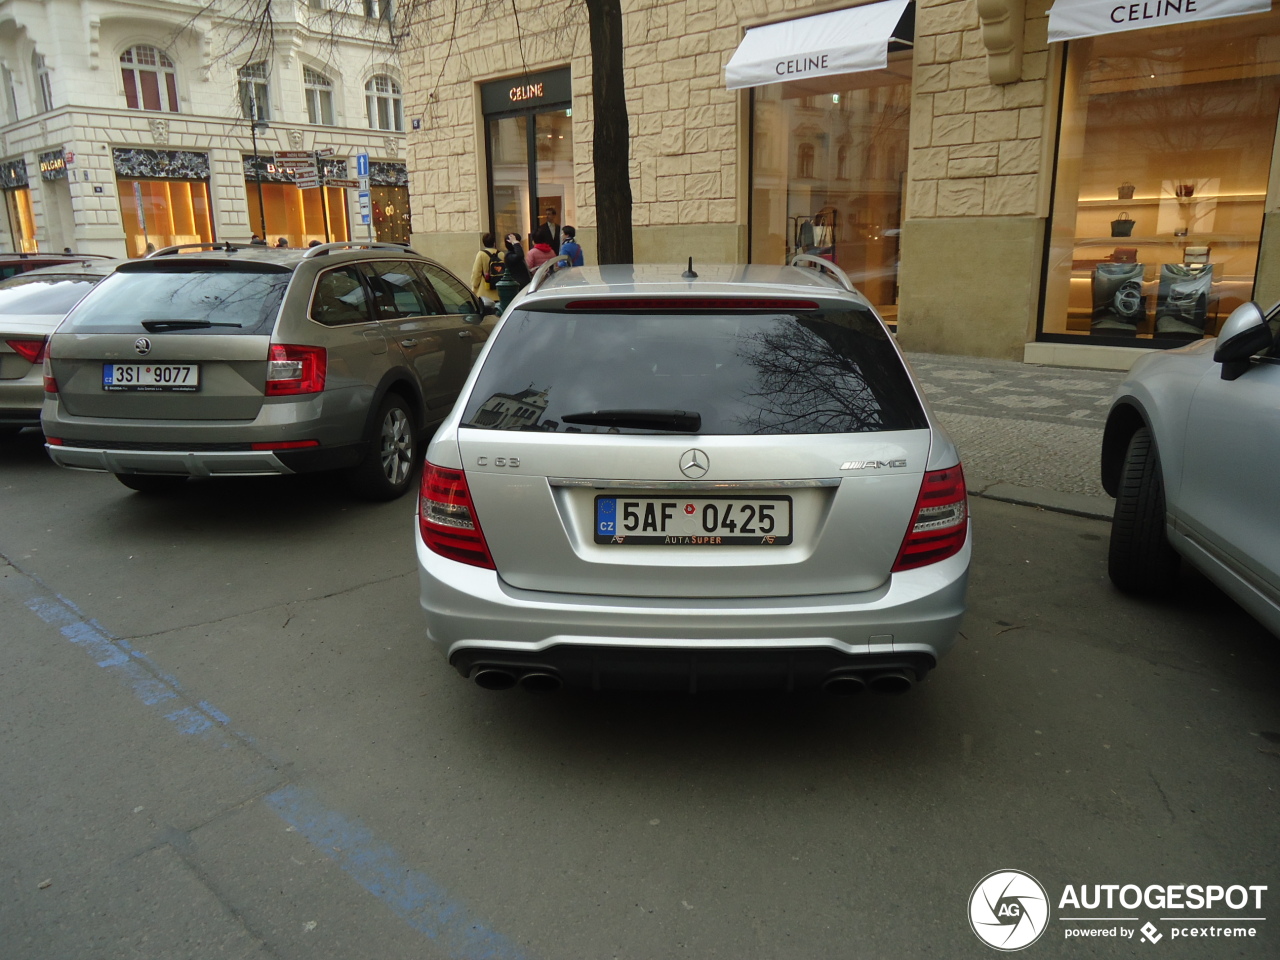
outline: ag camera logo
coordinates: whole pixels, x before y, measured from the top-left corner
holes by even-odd
[[[969,899],[969,918],[971,927],[976,936],[990,947],[1007,953],[1024,949],[1038,940],[1047,927],[1049,912],[1047,893],[1035,878],[1019,870],[1000,870],[987,875],[974,888]]]

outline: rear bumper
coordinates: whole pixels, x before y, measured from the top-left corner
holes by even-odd
[[[39,423],[44,395],[42,372],[41,366],[33,366],[32,372],[21,378],[0,380],[0,425],[11,426],[33,426]]]
[[[71,469],[109,472],[115,474],[159,474],[198,477],[278,475],[340,469],[355,465],[366,452],[361,444],[276,451],[257,451],[242,449],[192,450],[182,448],[145,450],[79,446],[76,441],[65,441],[62,445],[45,444],[49,455],[57,465]]]
[[[497,573],[452,561],[433,553],[415,536],[428,637],[464,676],[489,665],[516,673],[550,671],[572,686],[685,689],[724,685],[793,689],[820,685],[834,675],[907,668],[919,679],[953,646],[964,609],[971,548],[969,543],[952,559],[894,576],[876,590],[863,593],[794,597],[761,597],[703,600],[683,598],[615,598],[517,590],[502,582]]]

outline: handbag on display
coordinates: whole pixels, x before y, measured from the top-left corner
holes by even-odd
[[[1135,185],[1127,181],[1119,185],[1117,192],[1118,194],[1118,199],[1125,200],[1129,200],[1133,199],[1135,191]]]
[[[1133,232],[1135,222],[1127,212],[1121,212],[1116,219],[1111,221],[1111,237],[1130,237]]]

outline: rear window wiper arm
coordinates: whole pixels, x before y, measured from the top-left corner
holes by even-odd
[[[201,329],[213,327],[243,327],[242,323],[228,322],[216,322],[200,319],[158,319],[141,321],[141,325],[149,332],[153,333],[172,330]]]
[[[561,422],[575,424],[624,427],[639,429],[664,430],[679,432],[698,432],[702,426],[700,413],[680,410],[638,410],[607,410],[587,411],[561,416]]]

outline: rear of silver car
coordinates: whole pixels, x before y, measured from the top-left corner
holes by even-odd
[[[420,504],[418,553],[429,636],[461,673],[483,686],[623,688],[702,690],[728,687],[902,691],[924,676],[952,645],[963,609],[970,551],[963,479],[954,448],[930,420],[896,348],[868,304],[802,271],[776,271],[771,284],[715,283],[704,269],[703,297],[635,284],[632,299],[602,295],[620,287],[585,287],[578,270],[508,313],[457,406],[429,448]]]

